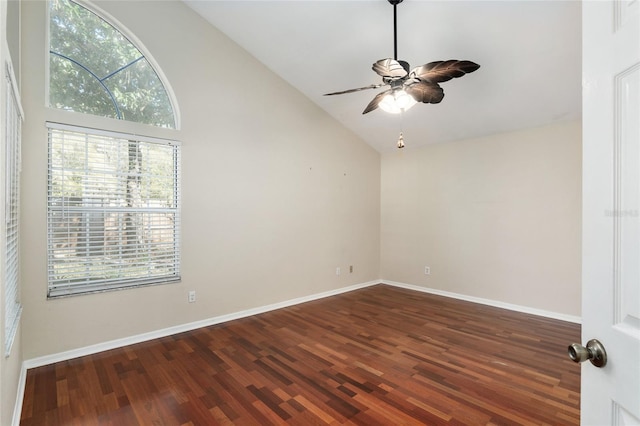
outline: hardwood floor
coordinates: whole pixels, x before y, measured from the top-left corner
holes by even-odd
[[[579,425],[580,366],[570,361],[566,353],[567,344],[581,341],[579,325],[382,285],[376,286],[227,323],[29,370],[27,376],[21,425],[213,425],[218,424],[257,425],[280,424],[304,425],[345,424],[370,425]]]

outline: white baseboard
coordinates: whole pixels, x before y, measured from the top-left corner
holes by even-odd
[[[501,308],[518,312],[530,314],[574,323],[581,324],[582,320],[580,317],[549,311],[513,304],[487,299],[470,296],[431,288],[387,280],[379,281],[384,284],[407,289],[416,291],[438,295],[485,305]]]
[[[201,328],[255,315],[299,304],[324,298],[379,284],[380,280],[376,280],[315,294],[246,310],[230,314],[223,315],[163,329],[101,343],[68,351],[25,360],[23,364],[23,369],[29,369],[72,359],[147,341]]]

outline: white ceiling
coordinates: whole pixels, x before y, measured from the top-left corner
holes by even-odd
[[[398,5],[398,56],[413,67],[437,60],[457,59],[473,61],[481,65],[480,69],[461,78],[442,83],[446,98],[439,104],[418,104],[401,116],[388,114],[379,109],[365,115],[361,112],[380,89],[328,97],[324,93],[360,87],[381,82],[381,78],[370,69],[375,60],[393,57],[393,8],[387,0],[335,1],[248,1],[184,0],[189,6],[272,70],[380,152],[394,150],[399,130],[403,130],[407,148],[433,143],[465,139],[581,118],[581,1],[533,0],[405,1]]]

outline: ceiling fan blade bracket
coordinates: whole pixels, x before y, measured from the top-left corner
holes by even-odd
[[[401,88],[405,83],[404,79],[395,79],[397,80],[393,80],[390,84],[392,90],[397,90]]]

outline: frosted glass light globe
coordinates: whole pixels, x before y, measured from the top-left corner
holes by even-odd
[[[417,103],[411,95],[407,94],[404,90],[400,89],[395,91],[391,94],[386,95],[379,104],[379,107],[386,112],[396,114],[407,110]]]

